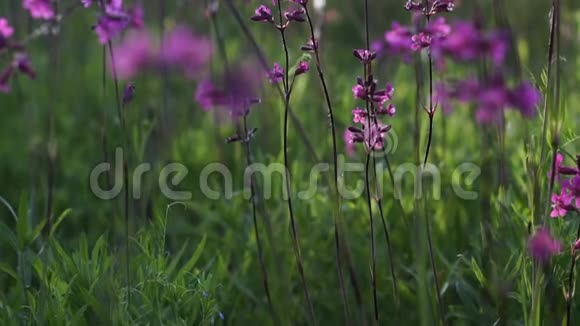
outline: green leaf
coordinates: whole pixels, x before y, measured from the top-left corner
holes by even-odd
[[[484,287],[486,286],[486,279],[478,264],[472,256],[471,263],[471,265],[474,273],[481,286]]]
[[[28,203],[26,194],[22,194],[19,205],[18,214],[17,228],[18,246],[19,250],[23,250],[27,242],[28,222],[28,218],[27,213]]]
[[[0,223],[0,239],[5,239],[13,249],[17,251],[18,249],[18,242],[16,234],[5,224],[1,222]]]
[[[18,280],[18,277],[17,272],[12,269],[12,267],[4,263],[0,263],[0,271],[1,271],[9,275],[16,280]]]
[[[204,249],[207,237],[207,235],[204,235],[202,239],[194,253],[187,263],[181,268],[177,275],[176,280],[180,279],[184,274],[192,270],[195,265],[200,257]]]
[[[34,229],[28,240],[27,245],[32,242],[36,240],[40,235],[46,224],[46,219],[43,219]]]
[[[167,275],[171,275],[176,267],[181,258],[189,244],[189,241],[186,241],[185,243],[179,251],[174,257],[169,265],[166,269],[166,271]]]
[[[65,218],[69,216],[72,211],[73,210],[69,208],[65,210],[61,213],[61,214],[57,219],[53,225],[50,231],[50,236],[52,237],[60,225],[64,220]]]

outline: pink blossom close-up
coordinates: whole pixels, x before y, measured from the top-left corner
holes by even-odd
[[[188,27],[182,26],[178,26],[169,32],[165,37],[163,41],[160,53],[160,59],[162,63],[168,66],[178,66],[190,76],[194,77],[196,73],[204,65],[208,63],[213,53],[211,42],[207,37],[194,34]]]
[[[552,204],[552,210],[550,216],[554,218],[560,217],[564,217],[567,213],[570,205],[572,201],[573,197],[569,195],[564,188],[560,194],[553,194],[551,198]]]
[[[133,77],[142,70],[153,65],[157,59],[157,54],[158,50],[155,50],[151,36],[146,31],[137,31],[129,34],[115,49],[115,60],[117,76],[121,79],[127,79]]]
[[[32,18],[39,19],[48,20],[54,18],[54,10],[50,0],[23,0],[23,7],[28,10]]]
[[[14,31],[14,30],[9,24],[7,19],[3,17],[0,17],[0,39],[3,38],[9,38],[13,35]]]
[[[528,243],[528,252],[532,257],[538,261],[543,264],[547,263],[551,257],[557,254],[561,251],[562,247],[561,243],[556,239],[552,236],[548,228],[543,227],[538,230],[529,238]]]

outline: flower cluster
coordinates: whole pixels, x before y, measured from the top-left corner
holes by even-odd
[[[122,79],[127,79],[132,77],[143,69],[162,67],[173,67],[180,71],[183,71],[187,76],[192,78],[198,75],[200,69],[210,60],[212,53],[212,47],[211,42],[207,37],[196,35],[188,28],[184,26],[178,26],[166,34],[163,39],[163,47],[161,48],[155,44],[150,34],[145,31],[136,31],[128,34],[121,44],[118,45],[115,50],[115,61],[118,77]]]
[[[54,18],[55,13],[52,5],[50,0],[23,0],[23,8],[27,10],[30,14],[32,18],[36,19],[49,20]]]
[[[243,117],[248,114],[251,106],[260,102],[258,95],[258,90],[261,79],[252,72],[257,68],[252,64],[245,64],[245,65],[228,69],[220,78],[223,86],[219,87],[210,79],[205,79],[200,82],[195,93],[195,99],[205,112],[215,108],[224,108],[231,117],[236,118]]]
[[[541,99],[541,94],[535,87],[528,82],[523,82],[512,88],[506,85],[504,78],[499,74],[494,77],[486,80],[479,80],[476,78],[470,78],[449,83],[448,85],[441,83],[436,86],[434,98],[441,106],[444,112],[451,112],[451,99],[464,103],[473,103],[477,105],[476,110],[476,118],[479,123],[497,123],[501,121],[505,109],[510,108],[514,109],[520,112],[524,117],[531,118],[535,116],[537,112],[535,110]]]
[[[100,43],[105,44],[129,27],[140,29],[144,27],[143,17],[144,13],[143,8],[139,5],[129,9],[123,9],[123,0],[106,0],[104,4],[105,8],[101,8],[101,15],[98,20],[96,25],[93,26],[93,29],[97,35]],[[91,7],[93,1],[89,0],[80,0],[85,8]]]
[[[374,43],[374,49],[382,54],[387,53],[402,55],[406,62],[415,51],[428,48],[437,68],[442,71],[445,67],[445,59],[448,58],[455,61],[462,62],[471,61],[482,58],[491,58],[494,65],[503,65],[508,46],[508,41],[503,32],[486,32],[476,23],[469,21],[458,21],[448,24],[442,16],[430,21],[424,28],[414,32],[412,28],[403,26],[396,22],[393,23],[391,29],[385,32],[384,39]]]
[[[14,51],[12,60],[0,73],[0,92],[7,93],[10,91],[10,82],[13,76],[18,73],[22,73],[32,79],[36,78],[36,73],[32,66],[26,53],[24,52],[23,47],[12,41],[11,38],[14,33],[14,29],[10,25],[6,18],[0,17],[0,51],[7,50]]]
[[[562,248],[562,244],[556,239],[551,235],[550,231],[545,227],[543,227],[538,230],[529,238],[528,243],[528,253],[537,261],[543,264],[545,264],[549,261],[550,257],[559,253]]]
[[[363,143],[367,151],[379,151],[383,149],[385,136],[391,128],[390,125],[382,123],[379,118],[387,115],[393,117],[396,111],[394,105],[388,102],[392,100],[394,91],[393,86],[388,82],[384,89],[380,89],[377,81],[371,73],[365,79],[358,77],[356,83],[352,88],[353,95],[355,99],[362,100],[365,104],[366,108],[357,107],[352,110],[354,125],[349,127],[345,133],[345,139],[348,141],[347,152],[352,152],[352,144],[359,143]],[[366,67],[370,66],[373,60],[377,57],[375,52],[364,49],[360,49],[353,52],[354,56]]]
[[[455,9],[455,5],[454,0],[441,0],[427,1],[427,6],[424,1],[419,1],[415,2],[411,0],[408,0],[405,5],[405,9],[411,12],[420,13],[428,17],[432,16],[438,13],[447,12],[451,12]]]
[[[305,16],[306,11],[304,7],[308,4],[308,0],[291,0],[298,6],[291,6],[284,11],[281,20],[277,23],[272,12],[271,8],[263,4],[258,6],[255,10],[254,16],[250,17],[252,21],[270,24],[280,31],[283,32],[293,22],[301,23],[306,21]],[[272,68],[266,72],[266,76],[272,84],[283,82],[287,72],[282,67],[279,63],[274,63]],[[309,71],[309,62],[301,59],[298,63],[294,71],[294,78]],[[302,47],[302,50],[307,51],[312,50],[314,45],[311,43]],[[274,0],[272,4],[277,5],[276,0]],[[291,90],[291,85],[285,85]]]
[[[396,22],[392,26],[391,30],[385,31],[384,40],[375,42],[373,48],[381,54],[388,53],[402,55],[404,60],[408,62],[414,52],[427,48],[431,58],[434,62],[435,67],[442,71],[445,67],[445,60],[450,59],[457,62],[465,62],[489,59],[493,64],[494,68],[492,74],[481,79],[471,78],[437,85],[433,100],[447,112],[451,111],[452,99],[462,103],[473,103],[477,104],[476,115],[477,121],[481,123],[499,123],[503,118],[504,110],[510,108],[515,109],[528,119],[536,115],[536,108],[542,99],[539,90],[529,82],[525,81],[513,87],[508,86],[502,73],[502,67],[504,63],[508,46],[508,39],[504,33],[495,31],[487,32],[482,29],[481,24],[469,21],[459,21],[448,24],[443,17],[431,17],[439,13],[452,11],[455,7],[452,1],[434,0],[427,6],[422,2],[407,1],[405,8],[417,15],[426,16],[428,20],[424,27],[418,28],[403,26]]]
[[[405,9],[413,13],[415,17],[425,16],[428,22],[422,27],[413,28],[401,25],[397,22],[393,22],[391,30],[385,32],[383,40],[373,42],[373,48],[377,53],[382,54],[389,53],[402,55],[405,61],[409,61],[411,54],[422,49],[429,48],[431,53],[437,52],[432,50],[444,39],[450,34],[452,30],[443,17],[438,17],[431,19],[432,16],[444,12],[452,12],[455,7],[454,1],[450,0],[437,0],[428,2],[427,8],[422,1],[418,2],[408,1],[405,5]]]
[[[261,5],[256,8],[255,13],[250,19],[257,22],[261,22],[273,24],[277,28],[280,30],[286,29],[291,22],[305,22],[305,11],[303,7],[292,7],[287,9],[283,14],[285,21],[281,21],[276,23],[271,10],[267,5]],[[303,6],[307,3],[303,0],[295,0],[293,2]]]
[[[580,210],[580,155],[577,155],[576,160],[576,167],[566,166],[563,165],[564,158],[562,154],[558,153],[556,157],[555,167],[555,171],[550,171],[549,178],[554,178],[558,180],[561,188],[560,193],[554,193],[551,198],[552,204],[552,210],[550,216],[554,218],[567,216],[566,215],[569,211]]]

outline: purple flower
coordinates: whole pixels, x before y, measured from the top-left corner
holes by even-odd
[[[129,9],[130,25],[130,26],[137,29],[141,29],[144,28],[144,10],[142,6],[138,5],[137,5],[130,10]]]
[[[553,238],[549,231],[546,227],[542,227],[542,228],[538,230],[529,238],[528,243],[528,252],[531,256],[542,264],[546,264],[549,260],[552,255],[558,254],[561,250],[561,243],[557,240]]]
[[[353,51],[353,55],[358,59],[359,59],[361,63],[366,64],[370,63],[371,62],[375,59],[377,55],[376,52],[365,50],[367,49],[358,49]]]
[[[27,55],[23,53],[17,53],[15,56],[14,64],[18,71],[26,75],[30,78],[32,79],[36,78],[36,72],[31,65]]]
[[[372,96],[372,100],[380,105],[382,105],[386,102],[392,100],[394,91],[394,89],[391,83],[388,83],[385,88],[384,90],[379,90],[374,92]]]
[[[576,240],[573,246],[573,251],[576,252],[578,250],[580,250],[580,239]]]
[[[412,36],[411,39],[412,43],[411,48],[414,52],[415,51],[428,47],[430,47],[432,42],[440,42],[444,39],[449,35],[451,31],[451,27],[448,25],[443,17],[436,18],[438,19],[430,21],[423,31],[419,33]]]
[[[442,60],[443,56],[447,56],[454,60],[461,61],[469,61],[486,56],[490,57],[495,65],[499,65],[503,63],[507,47],[507,42],[503,33],[493,33],[485,34],[476,23],[460,21],[453,24],[444,38],[439,38],[434,42],[432,50],[437,60]],[[444,33],[444,30],[439,31]]]
[[[571,201],[574,201],[574,204],[577,209],[580,209],[580,174],[576,174],[569,182],[569,180],[565,180],[562,184],[563,189],[565,189],[569,194],[571,198]]]
[[[259,84],[262,82],[254,72],[258,69],[253,63],[245,66],[230,68],[222,77],[223,84],[219,87],[214,84],[209,80],[205,80],[200,83],[196,91],[195,98],[202,108],[207,111],[215,107],[223,108],[231,117],[238,118],[247,115],[252,105],[261,102],[257,97]]]
[[[254,21],[261,22],[266,22],[270,23],[273,22],[272,12],[270,8],[264,5],[260,5],[260,6],[256,8],[255,13],[250,19]]]
[[[367,113],[365,109],[358,107],[352,110],[353,118],[353,122],[355,123],[359,123],[364,124],[366,120]]]
[[[14,30],[13,29],[9,24],[6,18],[2,17],[0,17],[0,39],[4,38],[5,39],[10,38],[13,34]]]
[[[570,167],[566,166],[563,165],[564,158],[562,154],[561,153],[557,153],[556,158],[556,163],[555,167],[556,169],[556,173],[555,177],[557,177],[559,181],[560,177],[560,174],[565,175],[571,175],[573,176],[577,174],[580,174],[580,170],[574,167]],[[548,178],[551,178],[552,171],[550,170],[548,174]]]
[[[443,12],[451,12],[453,11],[455,7],[454,0],[434,0],[429,15],[432,15]]]
[[[305,20],[304,16],[305,12],[306,11],[302,8],[298,8],[300,9],[292,9],[288,11],[284,12],[284,14],[285,18],[289,21],[304,22]]]
[[[530,118],[535,116],[537,112],[536,109],[541,100],[541,95],[538,89],[537,89],[528,82],[524,82],[512,91],[510,95],[510,101],[513,106],[519,109],[520,112],[526,117]]]
[[[408,0],[404,6],[407,11],[420,12],[422,12],[424,8],[423,2],[421,1],[415,2],[411,0]]]
[[[553,177],[558,179],[559,181],[560,179],[559,172],[562,167],[562,165],[564,158],[562,154],[558,152],[556,156],[555,165],[555,173],[551,168],[550,171],[548,173],[548,178],[550,179]],[[554,173],[554,176],[551,175]]]
[[[119,46],[116,47],[115,52],[115,60],[117,76],[121,79],[128,79],[134,76],[142,69],[154,64],[156,59],[156,55],[154,52],[150,35],[148,33],[139,31],[141,32],[130,33]]]
[[[132,83],[128,83],[125,88],[124,90],[122,102],[123,106],[125,106],[130,103],[133,99],[135,91],[135,85]]]
[[[112,39],[118,35],[124,30],[130,27],[140,29],[144,26],[143,21],[143,7],[137,6],[126,12],[122,8],[122,0],[113,0],[107,4],[105,12],[99,19],[97,23],[93,28],[98,37],[101,44],[107,44]]]
[[[481,85],[475,101],[480,104],[476,110],[476,117],[479,122],[484,123],[499,123],[503,117],[503,112],[509,100],[509,94],[501,78],[497,78],[486,85]]]
[[[91,4],[92,6],[93,0],[81,0],[82,5],[86,8],[90,8]]]
[[[352,89],[354,98],[365,100],[366,100],[367,96],[366,90],[365,90],[364,86],[363,86],[359,84],[355,84]]]
[[[497,75],[488,80],[484,81],[480,81],[475,78],[469,78],[465,80],[455,82],[453,87],[446,87],[442,86],[437,88],[437,100],[443,99],[445,108],[449,106],[449,99],[453,98],[463,103],[474,102],[478,104],[476,111],[476,117],[479,123],[495,123],[503,120],[503,112],[508,108],[514,108],[521,112],[524,117],[530,118],[534,116],[534,109],[540,100],[539,92],[532,86],[528,83],[522,84],[514,89],[509,89],[501,75]]]
[[[409,28],[401,25],[397,22],[393,22],[391,30],[386,31],[384,37],[387,47],[391,52],[395,53],[404,54],[412,52],[412,47],[413,43],[411,37],[412,39],[412,34]]]
[[[411,48],[413,51],[417,51],[427,47],[431,44],[431,37],[429,34],[422,32],[419,33],[414,35],[411,38],[412,43]]]
[[[384,138],[387,132],[391,129],[391,125],[383,125],[378,121],[375,123],[371,123],[370,127],[363,125],[363,130],[356,127],[348,127],[351,144],[352,143],[364,143],[366,149],[370,151],[379,151],[383,149],[384,145]]]
[[[508,43],[503,33],[495,33],[488,36],[484,39],[483,45],[484,51],[488,52],[491,58],[493,63],[497,65],[503,64],[508,47]]]
[[[13,65],[8,65],[0,75],[0,92],[4,93],[8,93],[10,90],[10,85],[9,83],[15,71],[15,69]]]
[[[127,20],[123,18],[115,17],[105,15],[100,17],[97,23],[94,27],[94,30],[98,37],[100,44],[107,44],[110,40],[116,36],[122,31],[129,25]]]
[[[442,82],[435,85],[434,93],[434,102],[439,104],[445,114],[452,112],[451,96],[449,88],[443,83]]]
[[[54,18],[54,11],[50,2],[50,0],[23,0],[23,8],[29,11],[31,16],[36,19],[41,19],[48,20]]]
[[[164,39],[160,57],[161,63],[170,66],[176,66],[185,71],[188,76],[195,77],[198,73],[199,69],[207,63],[211,57],[212,53],[212,47],[211,42],[208,38],[195,35],[186,27],[180,26],[171,31]]]
[[[31,65],[29,60],[26,54],[22,53],[16,53],[13,60],[11,64],[6,67],[0,74],[0,92],[4,93],[8,93],[10,90],[10,81],[16,72],[18,72],[26,75],[33,80],[36,76],[36,72]]]
[[[387,132],[391,129],[391,125],[383,125],[379,122],[375,123],[371,123],[370,128],[365,128],[364,132],[365,146],[368,150],[375,151],[379,151],[383,149],[384,145],[384,138]]]
[[[572,201],[572,196],[566,193],[565,189],[562,189],[561,194],[553,194],[551,198],[552,204],[552,210],[550,215],[552,218],[563,217],[566,215]]]
[[[355,153],[354,142],[352,141],[353,137],[352,133],[350,130],[346,129],[345,130],[343,134],[343,139],[345,142],[345,151],[348,157],[353,157]]]
[[[267,73],[267,75],[269,79],[272,84],[282,81],[285,75],[284,72],[283,68],[281,67],[279,63],[274,63],[272,70]]]
[[[391,103],[385,107],[382,107],[382,106],[377,110],[377,114],[382,115],[388,115],[393,118],[396,113],[396,109],[394,104]]]
[[[306,61],[300,61],[297,68],[296,67],[295,75],[297,76],[305,73],[308,72],[309,68],[309,63]]]
[[[195,94],[195,99],[197,103],[201,106],[204,111],[208,111],[213,108],[217,106],[225,104],[225,95],[223,92],[216,88],[214,84],[209,79],[205,79],[199,83],[199,84]]]

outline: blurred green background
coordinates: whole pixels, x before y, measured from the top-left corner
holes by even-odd
[[[215,119],[219,113],[204,112],[193,100],[200,79],[225,70],[224,60],[216,49],[210,66],[192,81],[177,71],[145,72],[132,80],[136,86],[135,99],[126,110],[132,145],[130,163],[151,162],[154,170],[146,175],[143,199],[131,201],[131,273],[136,292],[127,310],[124,257],[124,224],[121,199],[102,201],[90,191],[89,174],[104,158],[103,127],[107,136],[106,154],[111,158],[121,141],[112,77],[108,72],[103,83],[103,50],[91,29],[98,16],[97,10],[74,9],[54,29],[55,34],[39,36],[26,47],[39,76],[35,81],[19,76],[9,94],[0,94],[0,194],[17,212],[19,206],[31,232],[47,215],[51,153],[55,153],[52,213],[55,219],[65,212],[66,216],[51,240],[43,236],[15,249],[10,240],[20,232],[8,209],[0,208],[0,319],[2,324],[191,324],[274,325],[263,290],[249,203],[241,196],[244,154],[241,143],[225,144],[224,139],[235,133],[235,126],[226,119]],[[526,120],[513,112],[507,114],[505,149],[501,151],[496,128],[477,125],[471,107],[455,104],[452,114],[437,114],[430,162],[441,170],[441,200],[429,199],[427,211],[414,210],[412,177],[405,178],[401,211],[385,174],[384,213],[389,226],[400,293],[399,303],[393,295],[386,244],[381,228],[377,226],[377,283],[382,325],[433,325],[438,318],[432,276],[426,254],[423,214],[429,214],[448,325],[527,325],[531,302],[532,262],[525,256],[529,222],[542,220],[530,208],[531,179],[529,165],[538,160],[543,119]],[[319,325],[345,324],[336,271],[332,217],[336,206],[327,178],[320,180],[320,192],[310,201],[295,200],[303,258]],[[335,109],[339,150],[344,153],[343,130],[350,124],[353,101],[351,88],[362,71],[351,51],[364,46],[363,1],[333,0],[313,17],[320,24],[322,61]],[[531,79],[542,89],[547,60],[551,1],[463,1],[457,1],[457,10],[447,16],[449,20],[480,17],[489,29],[496,28],[500,11],[510,24],[523,71],[520,77],[512,55],[505,72],[510,80]],[[274,306],[284,325],[308,324],[308,316],[291,244],[286,203],[281,200],[281,178],[274,183],[274,197],[263,202],[260,219],[270,224],[271,236],[262,235]],[[394,169],[406,163],[416,163],[417,150],[423,156],[428,119],[420,109],[421,148],[414,145],[416,86],[414,67],[395,57],[385,57],[374,70],[378,79],[394,83],[397,114],[391,121],[398,143],[389,159]],[[569,0],[562,2],[562,126],[560,134],[562,148],[573,154],[578,153],[580,110],[578,47],[580,43],[580,2]],[[342,216],[364,305],[358,307],[345,270],[352,318],[346,324],[370,323],[372,311],[369,265],[368,215],[364,198],[342,201]],[[332,153],[325,105],[317,75],[312,71],[298,80],[290,105],[322,161],[330,162]],[[248,124],[259,129],[251,144],[255,162],[282,162],[282,100],[267,81],[261,90],[262,103],[253,107]],[[155,35],[182,23],[216,41],[203,1],[144,1],[146,28]],[[571,255],[565,251],[553,261],[544,279],[542,317],[545,326],[560,324],[566,307],[562,289]],[[255,53],[225,3],[220,3],[216,18],[230,64],[256,62]],[[199,176],[205,165],[221,161],[232,171],[235,191],[232,199],[206,199],[199,187]],[[158,190],[157,176],[164,163],[182,162],[190,172],[178,188],[193,192],[193,200],[175,206]],[[379,39],[394,21],[411,22],[402,1],[369,1],[371,39]],[[306,188],[314,159],[291,122],[289,154],[295,192]],[[452,175],[457,165],[471,161],[482,168],[482,176],[467,187],[479,193],[478,200],[463,200],[454,195]],[[15,27],[15,39],[24,39],[43,24],[30,19],[18,0],[10,0],[0,3],[0,13]],[[270,63],[283,61],[283,54],[276,30],[245,20]],[[309,38],[306,24],[291,27],[288,35],[292,63],[301,57],[300,47]],[[571,218],[551,221],[554,233],[569,244],[578,222]],[[444,74],[436,73],[436,81],[478,73],[478,65],[451,65]],[[233,1],[243,18],[250,18],[258,1]],[[350,188],[362,181],[362,174],[345,177]],[[211,188],[224,190],[221,179],[212,175]],[[498,184],[499,166],[507,172],[506,182]],[[60,1],[60,8],[73,8],[77,1]],[[542,204],[547,196],[547,181],[542,179]],[[9,62],[10,56],[0,53],[0,67]],[[365,162],[362,151],[348,161]],[[547,164],[539,169],[547,174]]]

